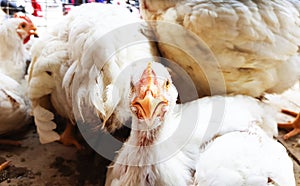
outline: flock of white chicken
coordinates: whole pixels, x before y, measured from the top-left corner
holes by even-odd
[[[269,185],[292,186],[296,185],[293,170],[293,164],[284,147],[273,138],[277,135],[277,116],[281,108],[273,106],[271,98],[268,103],[261,98],[267,93],[281,93],[291,87],[300,78],[300,4],[299,0],[247,1],[236,0],[230,1],[202,0],[140,0],[141,19],[131,13],[124,7],[106,4],[89,3],[75,8],[61,20],[59,24],[45,35],[35,40],[30,52],[31,62],[25,79],[25,71],[26,51],[24,45],[36,30],[31,21],[25,18],[12,18],[3,22],[0,26],[0,41],[2,45],[0,52],[0,135],[12,132],[30,122],[30,113],[33,117],[41,143],[48,143],[58,141],[66,145],[74,145],[81,150],[81,145],[72,133],[77,122],[90,123],[89,118],[97,117],[96,123],[103,131],[112,133],[120,128],[126,123],[131,122],[131,134],[118,152],[112,165],[108,168],[106,185],[207,185],[211,186],[226,185]],[[196,96],[185,99],[180,93],[192,83],[194,84]],[[300,133],[300,118],[289,125],[294,131],[284,137],[287,139]],[[57,114],[66,121],[66,129],[61,134],[55,130],[60,123],[54,122]],[[183,82],[183,77],[174,67],[183,69],[190,78],[190,84]]]

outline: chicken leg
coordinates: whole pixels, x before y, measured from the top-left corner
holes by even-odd
[[[9,166],[11,161],[5,161],[4,163],[0,164],[0,171],[1,171],[5,169]]]
[[[80,145],[78,141],[75,139],[74,134],[74,125],[69,122],[67,122],[66,127],[64,131],[60,136],[60,140],[59,140],[62,144],[67,145],[75,145],[77,149],[81,150],[82,149],[83,149],[82,145]]]
[[[291,116],[296,117],[294,121],[293,122],[283,123],[278,123],[278,127],[280,128],[287,129],[293,129],[282,137],[286,140],[292,137],[298,135],[296,134],[300,134],[300,113],[298,113],[291,111],[283,109],[282,108],[281,112],[287,114]]]

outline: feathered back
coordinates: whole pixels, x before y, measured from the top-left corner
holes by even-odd
[[[293,0],[277,0],[271,1],[257,0],[241,1],[243,0],[223,1],[188,0],[162,1],[158,0],[141,0],[141,12],[144,19],[164,22],[154,26],[156,35],[160,41],[164,41],[166,43],[159,43],[159,48],[163,56],[176,62],[187,71],[197,86],[199,95],[205,95],[225,93],[244,94],[256,97],[266,92],[279,93],[292,86],[299,77],[300,73],[299,67],[300,63],[299,51],[300,41],[300,2]],[[216,58],[206,59],[202,56],[209,55],[202,52],[206,44],[209,47]],[[224,77],[225,85],[222,90],[219,83],[222,79],[220,77]],[[174,24],[180,27],[182,30],[171,25],[174,29],[170,29],[170,24]],[[201,63],[202,70],[196,62]],[[186,34],[185,31],[190,31],[190,34]],[[211,89],[218,90],[212,93]],[[213,74],[219,70],[219,74]],[[202,40],[205,44],[201,43]]]
[[[116,87],[116,82],[122,70],[129,64],[138,60],[145,59],[152,61],[152,47],[149,43],[148,39],[142,34],[144,23],[133,15],[127,9],[123,7],[97,3],[90,3],[76,7],[66,16],[50,31],[48,36],[41,38],[34,45],[32,51],[32,61],[29,72],[29,96],[33,103],[33,113],[35,118],[35,122],[42,143],[48,143],[59,139],[59,135],[54,131],[56,124],[53,120],[54,116],[54,112],[74,123],[75,125],[76,121],[83,120],[87,122],[93,118],[97,118],[97,123],[90,123],[99,126],[99,117],[103,122],[116,119],[116,122],[111,122],[111,125],[105,126],[108,131],[113,131],[121,126],[122,122],[128,118],[128,114],[117,110],[122,104],[123,87]]]
[[[116,107],[123,104],[119,102],[122,100],[123,90],[115,86],[121,72],[128,65],[139,60],[146,59],[153,62],[153,49],[147,38],[142,32],[145,26],[144,22],[132,15],[126,8],[113,5],[97,4],[84,4],[71,12],[67,17],[69,30],[68,40],[70,48],[69,52],[70,58],[73,63],[74,68],[70,68],[67,73],[64,80],[64,86],[73,76],[71,90],[72,96],[77,106],[77,114],[81,115],[80,119],[84,119],[81,106],[86,104],[95,109],[95,111],[105,123],[114,112],[118,121],[123,121],[128,118],[127,114],[116,111]]]

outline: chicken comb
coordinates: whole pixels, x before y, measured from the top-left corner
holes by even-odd
[[[153,71],[152,66],[152,62],[149,62],[146,68],[143,72],[140,79],[140,86],[144,86],[149,88],[154,85],[157,85],[158,82],[157,81],[156,73]]]
[[[14,16],[14,18],[19,18],[23,19],[30,24],[33,24],[30,18],[24,14],[19,12],[20,13],[15,13]]]
[[[151,66],[152,68],[152,63],[150,62],[148,62],[147,66],[146,70],[147,68],[147,72],[150,77],[152,69]]]
[[[143,71],[141,78],[142,82],[144,80],[151,82],[152,82],[153,78],[156,78],[156,74],[155,73],[152,69],[152,64],[150,61],[147,65],[146,69]]]

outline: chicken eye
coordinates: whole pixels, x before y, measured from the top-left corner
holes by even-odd
[[[22,23],[21,26],[23,28],[25,28],[26,27],[26,23]]]
[[[168,89],[170,85],[170,81],[168,79],[165,83],[165,87]]]

